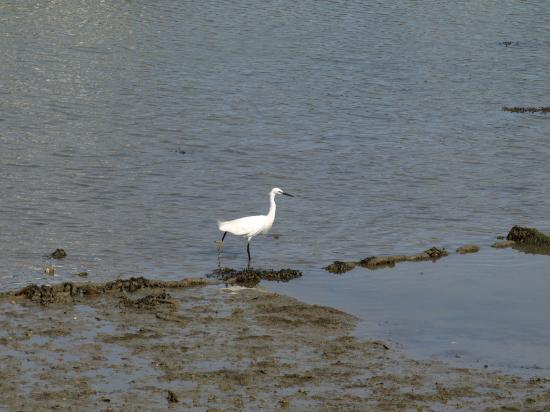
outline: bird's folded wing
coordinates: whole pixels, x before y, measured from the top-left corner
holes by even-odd
[[[221,222],[218,223],[218,226],[221,231],[226,231],[231,233],[235,235],[242,235],[253,236],[261,232],[263,228],[266,218],[266,216],[262,215],[254,216],[245,217],[229,221]]]

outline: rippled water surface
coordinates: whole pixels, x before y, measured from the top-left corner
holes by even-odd
[[[270,188],[278,185],[297,197],[279,199],[273,237],[259,237],[251,243],[256,267],[293,267],[305,272],[302,280],[275,287],[306,300],[342,307],[372,321],[372,329],[428,356],[444,352],[462,356],[458,334],[478,358],[492,353],[499,364],[550,366],[549,309],[549,257],[488,250],[488,246],[515,223],[550,231],[549,183],[550,165],[550,115],[503,113],[501,106],[542,106],[550,104],[550,9],[544,1],[311,2],[129,1],[59,1],[3,1],[0,8],[0,289],[12,289],[27,283],[53,281],[42,274],[48,253],[62,246],[70,256],[55,263],[58,282],[86,269],[93,280],[141,274],[169,278],[203,274],[216,267],[217,220],[265,212]],[[328,262],[388,253],[415,253],[434,245],[453,248],[468,241],[483,246],[478,256],[454,257],[436,264],[406,264],[384,271],[356,270],[338,278],[321,270]],[[245,241],[227,237],[221,264],[238,268],[246,263]]]

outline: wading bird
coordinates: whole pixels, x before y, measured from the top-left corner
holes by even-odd
[[[270,206],[269,211],[267,215],[250,216],[228,221],[218,221],[218,227],[220,231],[224,232],[221,241],[218,241],[218,253],[221,252],[223,241],[228,232],[239,236],[243,236],[247,238],[247,243],[248,265],[250,266],[251,255],[250,254],[250,242],[253,237],[261,233],[266,234],[271,228],[274,222],[276,210],[275,197],[276,195],[281,194],[292,197],[294,196],[285,192],[279,188],[274,188],[269,192]]]

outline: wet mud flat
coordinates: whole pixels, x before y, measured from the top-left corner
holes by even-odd
[[[550,378],[536,377],[528,379],[482,370],[450,367],[443,363],[410,359],[380,341],[361,340],[350,335],[358,319],[335,309],[309,304],[259,288],[230,287],[203,279],[168,283],[147,280],[91,285],[64,284],[51,289],[36,287],[23,289],[20,294],[8,293],[0,297],[0,405],[10,410],[220,410],[298,410],[302,411],[377,410],[540,410],[550,407]]]

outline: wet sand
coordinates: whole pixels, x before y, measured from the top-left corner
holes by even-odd
[[[335,309],[302,303],[294,299],[259,288],[225,287],[219,283],[202,279],[194,281],[162,282],[121,283],[90,286],[59,286],[48,295],[60,298],[42,300],[47,293],[2,294],[0,303],[0,404],[11,410],[211,410],[383,410],[540,410],[550,408],[550,378],[536,377],[528,379],[481,370],[451,367],[443,363],[410,359],[381,341],[363,341],[350,335],[358,319]]]

